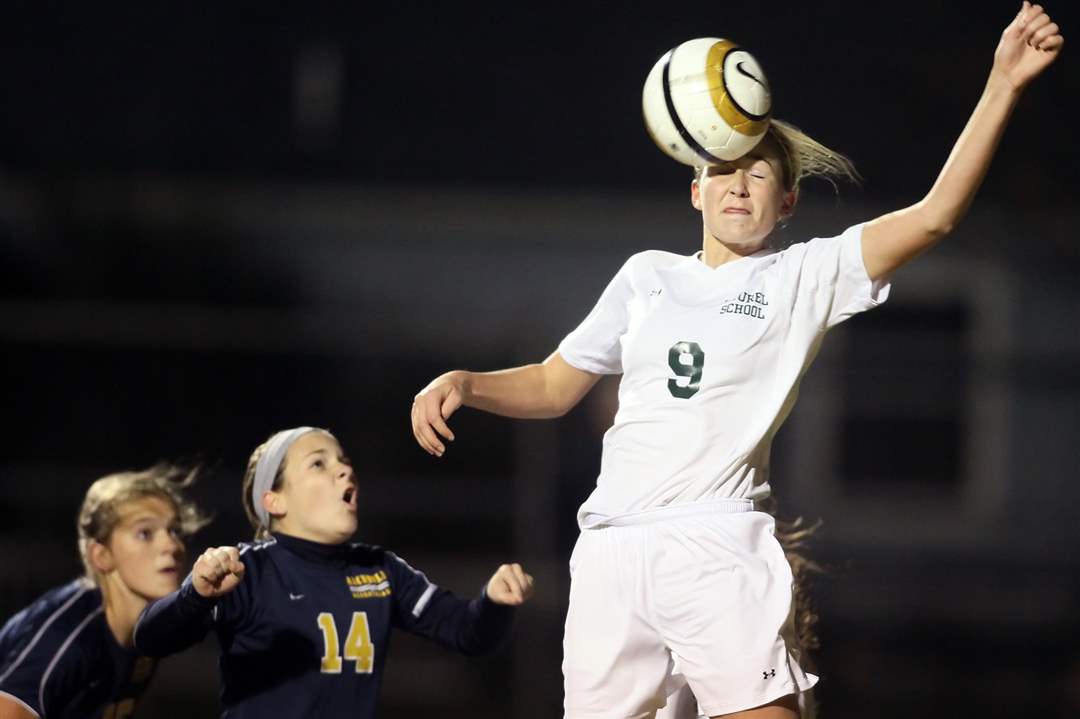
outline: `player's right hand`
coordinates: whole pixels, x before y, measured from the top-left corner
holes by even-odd
[[[1054,61],[1060,52],[1064,43],[1060,27],[1053,21],[1041,5],[1033,5],[1025,0],[1018,14],[1005,29],[995,52],[992,77],[997,76],[1004,78],[1013,88],[1020,90]]]
[[[240,560],[239,551],[234,545],[207,549],[196,561],[192,570],[192,583],[196,591],[202,596],[208,598],[219,597],[235,589],[244,576],[245,566]]]
[[[445,452],[445,444],[440,438],[450,441],[454,441],[454,435],[445,421],[465,402],[464,372],[449,372],[435,379],[415,396],[411,411],[412,428],[417,442],[429,454],[441,457]]]

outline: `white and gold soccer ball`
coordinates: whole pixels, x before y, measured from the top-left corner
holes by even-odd
[[[649,134],[660,149],[678,162],[692,166],[708,165],[736,159],[750,151],[765,136],[772,107],[771,94],[766,76],[755,58],[730,40],[715,38],[698,38],[681,43],[661,57],[652,68],[645,81],[642,100],[645,123]]]

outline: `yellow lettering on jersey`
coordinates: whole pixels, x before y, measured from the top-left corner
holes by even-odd
[[[345,645],[344,659],[354,661],[356,673],[372,673],[374,668],[374,645],[371,640],[366,612],[354,612]],[[323,637],[324,645],[324,654],[321,660],[321,673],[341,674],[343,657],[339,654],[339,642],[337,629],[332,613],[325,612],[318,614],[317,623]]]
[[[386,572],[381,570],[373,574],[361,574],[344,577],[353,599],[383,598],[391,595],[392,591]]]
[[[386,572],[381,570],[374,574],[362,574],[345,577],[347,584],[351,586],[360,586],[370,584],[377,584],[387,580]]]
[[[129,719],[133,716],[136,704],[134,698],[128,698],[116,703],[107,705],[103,710],[102,719]]]
[[[318,614],[317,622],[323,636],[324,646],[324,653],[321,659],[320,671],[323,673],[340,674],[342,669],[342,661],[339,651],[339,639],[333,615],[327,612]]]

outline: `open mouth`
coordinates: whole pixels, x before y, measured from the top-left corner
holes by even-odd
[[[351,505],[353,500],[355,496],[356,488],[351,486],[347,488],[343,494],[342,498],[344,502]]]

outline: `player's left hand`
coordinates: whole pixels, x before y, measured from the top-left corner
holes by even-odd
[[[994,70],[1016,90],[1022,89],[1057,58],[1065,41],[1058,25],[1052,21],[1041,5],[1034,5],[1024,0],[1019,13],[1005,29],[994,55]]]
[[[519,563],[502,564],[489,581],[486,588],[486,594],[494,603],[512,606],[519,606],[529,599],[533,593],[533,577],[525,572]]]

